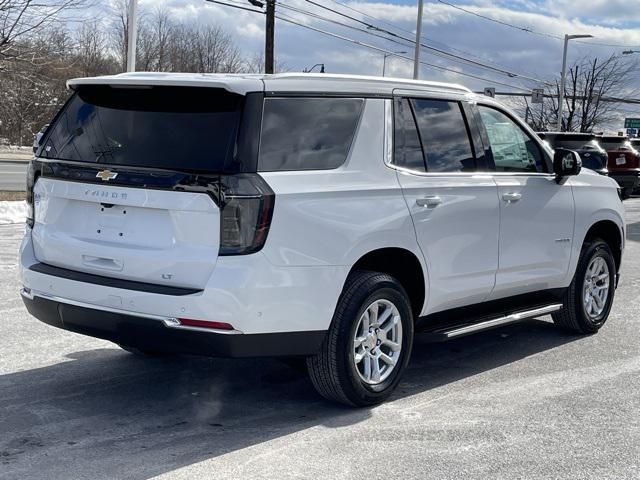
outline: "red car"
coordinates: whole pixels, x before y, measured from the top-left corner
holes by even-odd
[[[637,189],[640,183],[640,153],[631,143],[628,137],[620,136],[604,136],[600,138],[600,145],[607,151],[609,176],[617,181],[622,190],[622,197],[627,198]]]

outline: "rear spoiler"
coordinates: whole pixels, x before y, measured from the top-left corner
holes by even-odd
[[[250,92],[264,92],[264,84],[262,80],[254,77],[238,75],[162,73],[141,72],[107,76],[69,79],[66,84],[68,89],[74,90],[81,85],[92,85],[137,86],[175,86],[216,88],[223,89],[235,94],[244,95]]]

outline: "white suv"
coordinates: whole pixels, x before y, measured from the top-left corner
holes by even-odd
[[[177,352],[219,356],[278,356],[304,358],[314,386],[327,398],[352,405],[372,405],[385,399],[398,383],[410,357],[414,331],[438,341],[549,313],[557,324],[580,333],[594,333],[605,323],[611,309],[624,243],[623,209],[615,181],[580,168],[579,156],[567,150],[550,151],[510,110],[461,86],[396,79],[306,74],[232,75],[136,73],[68,81],[73,95],[53,120],[39,146],[28,177],[28,200],[32,209],[21,251],[22,296],[31,314],[50,325],[115,342],[128,350],[146,354]]]

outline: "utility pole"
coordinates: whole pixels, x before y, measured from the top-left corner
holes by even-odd
[[[127,72],[134,72],[136,64],[136,54],[137,32],[137,0],[129,0],[128,15],[127,38]]]
[[[420,52],[421,32],[422,28],[423,6],[423,0],[418,0],[418,10],[416,32],[415,48],[414,63],[414,70],[413,79],[419,79],[420,59]]]
[[[266,13],[265,46],[265,73],[270,74],[274,73],[274,41],[275,19],[275,0],[266,0]]]

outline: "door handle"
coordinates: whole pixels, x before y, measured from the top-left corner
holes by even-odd
[[[512,192],[508,192],[510,193],[504,193],[502,196],[502,200],[506,202],[507,203],[514,203],[520,200],[522,196],[520,193]]]
[[[416,199],[416,203],[418,206],[430,208],[434,208],[441,204],[443,202],[442,201],[441,197],[437,196],[426,196],[428,197],[424,197]]]

